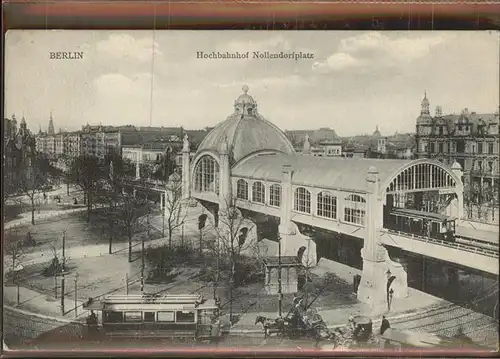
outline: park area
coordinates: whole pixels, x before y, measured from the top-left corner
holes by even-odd
[[[168,238],[161,238],[161,232],[157,229],[147,227],[136,228],[133,239],[132,262],[128,260],[128,238],[117,227],[113,231],[112,254],[109,254],[110,228],[104,217],[98,214],[102,209],[96,211],[88,223],[85,211],[58,216],[53,221],[17,227],[7,232],[6,241],[21,240],[29,235],[35,243],[23,249],[22,268],[16,271],[15,279],[7,273],[6,286],[18,285],[40,293],[48,301],[54,301],[61,296],[61,275],[47,270],[52,264],[55,257],[62,261],[62,242],[65,241],[65,299],[73,304],[76,284],[78,303],[108,294],[141,294],[141,273],[143,254],[141,246],[144,237],[144,293],[182,294],[200,293],[209,298],[216,297],[220,298],[223,312],[237,314],[253,312],[276,312],[278,305],[277,296],[265,294],[263,266],[259,258],[239,257],[232,283],[229,273],[230,263],[223,257],[218,258],[208,250],[199,251],[197,228],[186,228],[184,241],[174,240],[170,247]],[[307,286],[311,299],[315,299],[314,307],[325,307],[349,305],[356,301],[351,297],[352,287],[337,277],[330,274],[322,277],[311,274],[312,283]],[[283,310],[287,311],[291,306],[293,294],[283,297]],[[29,302],[29,298],[21,298],[25,308],[36,310]],[[188,221],[187,227],[195,227],[196,223]],[[6,258],[6,268],[10,261]],[[212,237],[207,233],[205,239]]]

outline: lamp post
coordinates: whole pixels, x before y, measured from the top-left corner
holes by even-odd
[[[74,284],[74,310],[75,318],[77,318],[77,306],[78,308],[77,299],[77,289],[78,273],[75,273]]]
[[[63,266],[63,270],[64,270],[66,261],[65,254],[65,248],[66,230],[63,230],[63,234],[62,247]]]
[[[144,292],[144,271],[145,267],[144,254],[144,246],[145,244],[144,237],[142,237],[141,246],[141,290],[140,288],[141,293]]]
[[[63,317],[65,313],[65,304],[64,300],[65,298],[65,273],[64,266],[61,271],[61,310]]]

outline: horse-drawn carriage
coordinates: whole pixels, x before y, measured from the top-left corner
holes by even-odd
[[[261,323],[264,329],[265,337],[275,334],[282,337],[286,337],[291,339],[304,338],[309,338],[315,340],[317,345],[324,341],[333,342],[335,347],[336,334],[329,330],[323,319],[316,309],[304,307],[300,298],[296,298],[292,308],[284,318],[277,318],[273,319],[260,316],[256,318],[255,324]]]

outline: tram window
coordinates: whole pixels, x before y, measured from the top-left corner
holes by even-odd
[[[190,323],[195,321],[195,314],[194,312],[186,311],[177,311],[176,315],[177,321],[176,319],[177,322]]]
[[[142,320],[142,312],[125,312],[124,315],[125,322],[141,322]]]
[[[154,322],[155,320],[155,312],[144,312],[144,322]]]
[[[122,323],[123,321],[123,312],[111,311],[106,311],[104,317],[104,321],[110,323]]]
[[[166,311],[161,311],[157,313],[157,320],[160,322],[174,322],[174,312]]]

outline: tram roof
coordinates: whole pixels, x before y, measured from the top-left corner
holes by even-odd
[[[203,302],[203,295],[150,295],[144,294],[146,295],[110,295],[104,298],[103,302],[107,304],[134,304],[138,303],[159,304],[195,304]]]
[[[388,180],[398,169],[413,161],[409,160],[377,159],[321,157],[302,155],[268,154],[261,154],[243,160],[235,165],[232,170],[232,175],[237,177],[258,179],[275,182],[281,182],[283,178],[282,169],[283,165],[289,165],[294,170],[292,183],[298,185],[340,189],[363,192],[370,192],[366,179],[369,168],[373,166],[378,170],[380,182]]]

